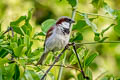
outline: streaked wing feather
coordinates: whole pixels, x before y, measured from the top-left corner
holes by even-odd
[[[47,32],[45,39],[44,45],[44,49],[45,49],[45,45],[47,38],[48,38],[52,35],[54,27],[53,25]]]

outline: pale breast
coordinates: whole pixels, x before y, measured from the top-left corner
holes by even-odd
[[[63,33],[61,34],[62,33],[58,31],[57,33],[52,34],[52,36],[48,38],[48,40],[46,42],[46,48],[52,51],[58,51],[65,47],[68,43],[69,41],[69,35],[64,35]]]

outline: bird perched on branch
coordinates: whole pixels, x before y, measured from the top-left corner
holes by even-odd
[[[56,22],[56,24],[51,27],[47,32],[44,44],[44,51],[41,57],[37,63],[37,65],[40,64],[42,64],[44,60],[47,56],[50,51],[54,52],[57,51],[61,50],[61,49],[65,48],[65,47],[69,42],[70,34],[70,30],[71,24],[75,22],[75,21],[68,17],[64,16],[60,17]]]

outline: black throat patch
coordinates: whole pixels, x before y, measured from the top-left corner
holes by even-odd
[[[70,32],[69,28],[63,28],[62,32],[63,32],[64,35],[67,34],[71,33]]]

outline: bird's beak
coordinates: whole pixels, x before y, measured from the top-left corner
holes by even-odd
[[[75,21],[73,20],[71,20],[71,23],[75,23]]]

